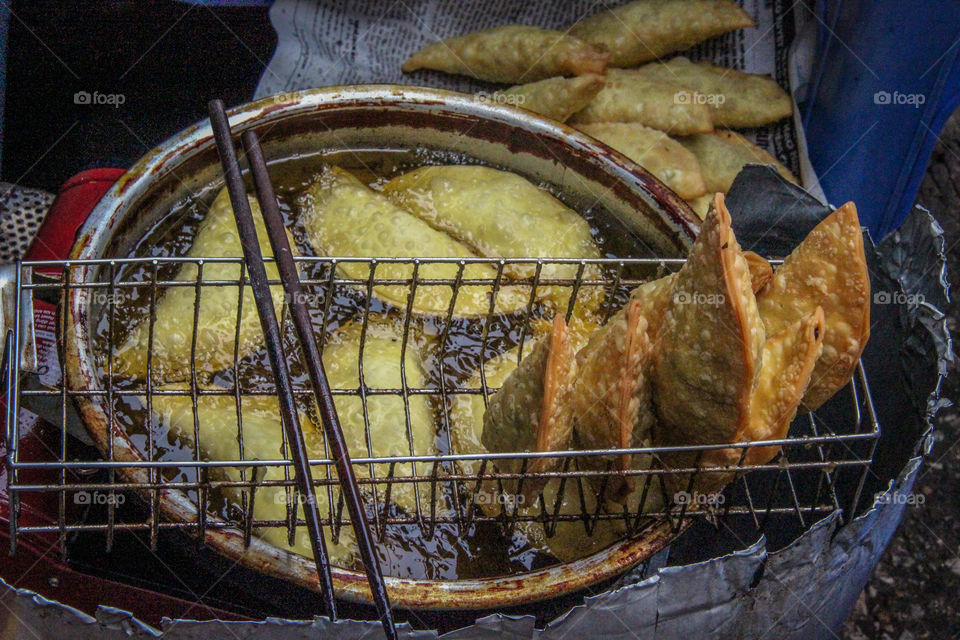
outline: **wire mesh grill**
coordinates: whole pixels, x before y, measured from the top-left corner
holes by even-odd
[[[387,316],[396,328],[401,345],[400,386],[374,388],[364,383],[364,349],[359,347],[359,385],[333,389],[334,396],[360,398],[367,451],[356,451],[353,460],[378,537],[395,525],[415,525],[427,537],[442,523],[465,528],[479,522],[511,527],[538,522],[549,538],[561,523],[579,523],[585,535],[593,535],[602,522],[615,521],[625,535],[635,535],[656,520],[668,519],[678,532],[686,520],[744,516],[761,532],[784,517],[804,528],[820,516],[839,510],[846,517],[855,512],[880,432],[865,371],[859,365],[852,381],[823,411],[798,416],[785,439],[750,443],[554,452],[483,453],[458,450],[451,426],[451,406],[460,399],[487,398],[497,391],[482,376],[472,385],[469,373],[488,356],[519,344],[521,354],[529,352],[538,319],[552,314],[539,295],[545,286],[570,292],[568,305],[557,311],[573,321],[589,291],[605,292],[601,313],[608,320],[636,285],[679,269],[683,260],[651,259],[548,260],[299,258],[322,346],[348,320],[361,324],[361,345],[373,317]],[[243,530],[248,541],[256,528],[285,527],[290,538],[306,525],[297,515],[298,496],[282,442],[275,459],[247,459],[243,457],[244,411],[233,414],[240,454],[230,459],[207,459],[197,403],[210,396],[230,397],[238,408],[250,399],[274,394],[268,372],[251,383],[245,372],[257,370],[257,356],[243,357],[233,334],[233,364],[214,387],[197,368],[197,324],[204,293],[215,286],[237,289],[235,330],[239,331],[247,284],[241,259],[163,258],[18,263],[17,297],[65,301],[85,310],[88,326],[75,332],[93,358],[98,375],[73,387],[65,380],[42,383],[13,356],[30,336],[30,327],[18,320],[6,342],[7,432],[11,541],[29,533],[91,531],[104,533],[108,549],[116,531],[147,531],[154,543],[160,529],[181,529],[197,536],[212,528]],[[192,338],[189,376],[177,389],[155,379],[149,354],[146,380],[130,381],[115,374],[114,352],[130,309],[139,310],[140,321],[150,322],[151,345],[158,300],[172,287],[193,287],[194,303],[182,319]],[[194,444],[172,452],[168,435],[158,429],[150,406],[164,397],[187,398],[193,408]],[[369,407],[377,396],[403,399],[394,430],[402,435],[402,455],[374,456]],[[98,408],[113,434],[99,452],[78,455],[67,436],[79,427],[71,407],[78,399]],[[319,493],[326,497],[320,516],[335,535],[349,525],[332,462],[326,454],[311,459]],[[21,454],[23,411],[36,411],[56,423],[55,445],[41,458]],[[665,471],[656,464],[624,471],[604,462],[627,452],[637,460],[680,452],[691,454],[692,466],[671,471],[686,481],[686,488],[665,482]],[[412,434],[410,403],[417,397],[427,398],[436,422],[435,451],[417,451]],[[414,314],[413,301],[419,287],[448,286],[452,294],[445,318]],[[489,314],[473,319],[455,318],[457,295],[466,286],[490,287]],[[19,502],[55,498],[58,513],[51,524],[19,523]],[[287,506],[284,519],[256,519],[253,508],[259,495],[282,486]],[[162,504],[168,491],[184,491],[198,507],[194,519],[164,519]],[[525,309],[511,316],[494,315],[497,296],[507,286],[524,286],[529,293]],[[632,478],[634,498],[619,508],[601,504],[608,482]],[[115,506],[134,491],[149,506],[143,519],[118,521]],[[734,448],[740,453],[737,464],[722,468],[700,468],[700,459],[707,451]],[[406,309],[380,304],[374,287],[400,285],[409,291]],[[428,371],[423,385],[411,385],[403,362],[415,350]],[[694,488],[709,474],[724,474],[728,490],[700,497]],[[127,428],[141,457],[133,462],[118,455],[113,442]],[[781,455],[765,464],[744,464],[750,448],[779,446]],[[205,280],[203,268],[222,263],[236,264],[238,279]],[[95,501],[106,505],[105,519],[89,522],[71,506]],[[376,273],[380,264],[407,264],[409,279],[380,279]],[[421,278],[424,265],[456,264],[455,278]],[[465,268],[475,262],[496,267],[495,279],[465,278]],[[146,411],[119,424],[124,400],[141,398]],[[537,473],[528,470],[534,460],[545,456],[560,461],[557,470]],[[347,278],[338,267],[348,262],[366,265],[368,278]],[[524,502],[524,485],[539,479],[551,479],[547,489]],[[547,265],[568,265],[573,278],[543,278]],[[309,415],[310,388],[302,377],[296,391]],[[185,281],[174,275],[183,264],[196,265],[196,277]],[[60,337],[73,335],[62,307],[57,322]],[[528,278],[508,277],[504,267],[528,268]],[[60,339],[57,359],[65,366],[68,353]],[[397,495],[412,491],[415,498],[399,505]],[[269,469],[280,470],[282,478],[265,479]],[[224,508],[223,492],[232,492],[233,502]],[[854,490],[838,493],[840,483]]]

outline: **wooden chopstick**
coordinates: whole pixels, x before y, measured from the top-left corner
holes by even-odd
[[[302,348],[326,438],[330,448],[357,540],[360,553],[377,610],[388,639],[397,638],[383,574],[374,546],[358,485],[315,337],[296,265],[294,261],[274,190],[268,174],[266,163],[256,132],[248,130],[241,137],[253,178],[255,189],[287,299],[288,308]]]
[[[320,521],[319,507],[293,392],[289,371],[282,347],[280,330],[251,211],[233,143],[229,125],[222,100],[217,99],[208,103],[209,115],[238,229],[252,291],[263,330],[268,354],[275,377],[283,426],[294,466],[298,489],[305,499],[304,512],[327,615],[334,620],[337,616],[328,555]]]

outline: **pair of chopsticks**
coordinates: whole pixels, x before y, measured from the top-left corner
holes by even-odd
[[[257,134],[247,130],[241,137],[254,182],[256,193],[300,344],[303,350],[326,439],[331,451],[373,597],[386,637],[392,640],[397,637],[381,567],[375,552],[359,489],[306,307],[299,277]],[[238,229],[247,269],[279,395],[282,421],[294,465],[298,489],[305,498],[304,512],[318,574],[328,615],[336,620],[336,608],[328,555],[320,521],[320,511],[294,397],[291,379],[281,342],[280,330],[254,222],[248,200],[223,102],[215,98],[208,106],[211,123]]]

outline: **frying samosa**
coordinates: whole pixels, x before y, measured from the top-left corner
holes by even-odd
[[[537,187],[519,175],[482,166],[455,165],[422,167],[393,178],[383,188],[384,194],[401,207],[432,227],[449,234],[480,255],[491,258],[511,257],[600,258],[600,253],[593,240],[588,222],[546,191]],[[572,287],[560,285],[540,285],[537,294],[554,303],[557,310],[565,312]],[[544,264],[539,279],[575,279],[579,266],[575,264]],[[603,293],[600,287],[583,286],[577,294],[577,301],[591,311],[599,305]],[[535,275],[536,264],[509,264],[503,270],[505,275],[516,278],[528,278]],[[596,279],[600,272],[589,265],[584,271],[584,279]]]
[[[609,69],[606,74],[606,80],[603,88],[583,109],[572,116],[569,120],[576,124],[602,122],[634,122],[675,135],[687,135],[713,131],[714,117],[710,107],[702,101],[695,99],[678,99],[678,89],[675,82],[667,82],[644,73],[642,69]]]
[[[642,312],[643,303],[631,299],[623,313],[618,314],[592,336],[586,347],[577,353],[577,377],[571,397],[574,426],[579,444],[586,449],[626,448],[643,446],[648,440],[653,418],[649,384],[646,379],[649,374],[648,364],[652,356],[651,343],[647,330],[647,321]],[[622,496],[632,485],[632,478],[619,482],[611,477],[606,490],[613,496]],[[632,465],[631,455],[623,453],[613,466],[622,470],[630,469]],[[605,460],[592,456],[584,458],[584,463],[592,467],[605,467]]]
[[[636,123],[594,123],[592,124],[578,124],[577,128],[622,153],[649,171],[684,199],[695,198],[706,193],[707,188],[697,158],[682,145],[662,132]]]
[[[657,59],[672,52],[686,49],[702,41],[739,28],[755,26],[752,18],[736,4],[727,0],[638,0],[610,9],[604,9],[572,26],[570,34],[609,51],[611,55],[610,64],[617,67],[630,67],[646,61]]]
[[[531,546],[553,555],[563,561],[575,560],[607,546],[623,536],[624,530],[621,522],[607,520],[598,522],[592,535],[586,535],[582,521],[558,521],[553,537],[547,537],[543,525],[538,522],[518,522],[517,526]],[[485,405],[482,394],[457,394],[451,401],[451,430],[456,453],[484,453],[488,451],[481,441],[484,428]],[[507,377],[517,369],[518,348],[514,348],[484,362],[484,379],[487,386],[493,389],[502,387]],[[585,508],[581,505],[576,478],[569,478],[564,481],[564,494],[560,509],[561,514],[587,513],[592,515],[597,507],[595,495],[588,482],[583,483]],[[521,516],[539,515],[539,500],[534,487],[528,487],[526,481],[522,503],[518,498],[517,508]],[[562,481],[553,478],[541,488],[546,507],[552,511]],[[465,474],[478,474],[481,464],[480,459],[459,462]],[[575,348],[586,338],[581,335],[586,326],[576,329],[571,326],[568,336]],[[467,388],[480,388],[481,380],[477,371],[467,384]],[[478,491],[493,492],[499,487],[488,479]],[[534,335],[542,335],[538,324]],[[542,332],[548,335],[553,323]],[[488,463],[486,473],[493,471]],[[502,461],[497,461],[498,468]]]
[[[574,520],[558,520],[552,535],[548,537],[544,525],[536,521],[520,521],[517,526],[531,546],[549,554],[564,562],[571,562],[585,557],[614,543],[626,535],[626,528],[622,519],[597,519],[589,533],[582,519]],[[602,502],[598,507],[597,494],[584,478],[579,479],[582,484],[578,487],[578,477],[568,477],[563,482],[563,494],[558,514],[592,517],[597,513],[607,513]],[[542,489],[543,501],[548,514],[552,515],[561,486],[561,479],[553,478]],[[538,499],[526,503],[518,509],[520,516],[541,516],[541,508]]]
[[[487,406],[482,393],[458,393],[450,398],[450,421],[454,450],[458,453],[483,453],[488,451],[482,443],[483,421]],[[519,346],[487,359],[483,364],[483,379],[478,368],[464,384],[467,389],[482,389],[483,382],[491,390],[500,389],[506,379],[517,367],[520,350]],[[592,320],[582,320],[572,317],[566,329],[566,334],[571,350],[575,353],[585,346],[593,333],[601,326]],[[554,329],[554,323],[543,318],[531,319],[531,333],[525,342],[524,357],[530,356],[530,345],[542,339],[548,339]],[[475,473],[479,470],[480,460],[461,461],[466,473]]]
[[[665,63],[651,63],[639,69],[638,73],[650,79],[671,85],[677,90],[700,93],[713,111],[713,123],[718,126],[736,128],[746,128],[763,126],[791,116],[793,104],[790,95],[785,91],[770,77],[718,66],[707,62],[693,62],[683,57],[676,57]]]
[[[368,394],[366,398],[366,419],[369,423],[369,451],[365,428],[364,400],[358,395],[335,395],[335,405],[349,450],[354,457],[432,455],[437,452],[434,416],[426,396],[419,394],[409,394],[409,435],[403,396],[394,394]],[[402,327],[398,322],[372,320],[368,323],[363,343],[363,384],[367,390],[402,389],[401,361],[408,388],[422,388],[426,386],[426,373],[417,348],[409,342],[403,350]],[[359,363],[362,323],[357,321],[340,328],[328,341],[323,350],[322,359],[331,389],[357,390],[361,385]],[[413,483],[393,483],[390,500],[409,513],[413,513],[416,505]],[[413,463],[398,464],[393,469],[394,476],[412,476],[414,469]],[[429,510],[429,487],[419,487],[421,507]],[[380,478],[388,477],[390,464],[376,464],[375,474]],[[369,477],[369,468],[356,466],[358,477]],[[382,501],[388,484],[378,484],[377,488]],[[423,463],[416,470],[423,472]]]
[[[513,452],[530,451],[539,452],[562,451],[569,448],[572,431],[572,421],[570,396],[576,374],[576,360],[568,338],[566,325],[561,314],[556,314],[549,338],[539,340],[527,357],[506,377],[500,390],[491,398],[483,419],[482,443],[487,450],[493,452]],[[525,466],[528,473],[541,473],[559,467],[562,461],[545,457],[532,460]],[[528,498],[534,496],[546,483],[544,479],[530,479],[523,483],[520,491]],[[511,459],[497,460],[497,465],[501,472],[514,473],[520,470],[523,461]]]
[[[679,143],[695,155],[699,163],[706,189],[710,192],[728,192],[738,174],[747,163],[770,165],[774,165],[781,176],[795,184],[799,184],[797,178],[769,152],[757,146],[736,132],[725,130],[718,130],[712,133],[695,135],[678,139]]]
[[[334,256],[401,257],[447,257],[470,258],[478,257],[468,247],[393,204],[388,198],[370,189],[348,172],[338,167],[326,167],[301,197],[299,205],[310,244],[319,255]],[[444,315],[449,309],[453,291],[451,285],[418,285],[411,309],[414,313]],[[459,287],[454,313],[470,317],[489,313],[492,286],[472,285]],[[506,286],[498,291],[494,312],[513,313],[526,308],[527,294],[519,288]],[[377,285],[372,288],[376,297],[405,310],[411,287],[406,285]],[[376,279],[410,280],[413,276],[414,265],[405,263],[380,263],[376,270]],[[419,279],[456,279],[459,265],[446,263],[425,263],[418,271]],[[496,268],[487,264],[467,264],[463,271],[464,279],[496,279]],[[342,262],[337,266],[346,277],[364,280],[369,279],[369,267],[366,263]]]
[[[750,281],[750,271],[731,228],[731,222],[722,194],[718,194],[684,265],[675,277],[660,339],[656,347],[652,378],[657,418],[653,431],[654,445],[661,446],[726,443],[735,441],[747,424],[751,396],[759,373],[765,334]],[[697,456],[689,454],[669,454],[662,462],[668,468],[691,466]],[[675,476],[673,482],[683,481]]]
[[[432,455],[436,453],[433,414],[424,395],[413,395],[408,399],[412,447],[406,433],[404,399],[397,395],[368,395],[367,402],[371,449],[374,456]],[[368,389],[388,389],[401,387],[399,362],[404,361],[408,386],[424,387],[425,374],[415,350],[409,347],[401,358],[401,337],[394,325],[374,321],[369,324],[364,343],[363,381]],[[203,459],[226,461],[241,459],[238,441],[236,402],[233,395],[199,395],[197,417]],[[242,396],[243,460],[275,460],[287,458],[282,449],[283,435],[277,399],[270,396]],[[355,323],[339,329],[324,348],[322,358],[331,389],[356,390],[359,384],[358,363],[361,324]],[[194,414],[190,396],[153,395],[152,411],[170,432],[194,447]],[[348,449],[353,457],[368,457],[362,401],[359,397],[335,395],[335,404]],[[260,521],[286,521],[289,498],[285,487],[258,486],[254,503],[254,519]],[[313,557],[306,527],[298,527],[291,548],[286,527],[258,528],[257,535],[269,543],[308,557]],[[331,560],[335,565],[349,567],[356,559],[356,546],[352,528],[342,527],[337,545],[332,542],[329,529],[324,531]],[[309,458],[327,458],[322,430],[305,412],[300,419]],[[409,513],[416,511],[416,495],[411,483],[394,483],[389,500]],[[285,480],[283,467],[267,466],[255,480],[259,483]],[[322,517],[330,516],[327,490],[321,486],[316,493]],[[413,464],[396,464],[393,476],[413,476]],[[240,481],[239,468],[223,466],[222,472],[228,480]],[[369,466],[355,465],[358,478],[370,478]],[[389,464],[378,464],[376,470],[377,478],[385,478],[389,472]],[[420,495],[422,508],[429,509],[429,491],[422,489]],[[227,489],[230,498],[239,504],[241,489]],[[379,501],[384,501],[387,484],[377,484]],[[326,469],[318,466],[314,471],[315,479],[326,478]],[[254,480],[253,472],[248,470],[247,481]],[[368,493],[372,485],[360,485]],[[335,501],[339,491],[338,487],[333,493]]]
[[[203,286],[197,319],[195,364],[198,374],[208,376],[233,366],[235,345],[240,359],[259,348],[263,341],[263,335],[251,288],[244,286],[239,332],[237,332],[238,286]],[[189,381],[193,334],[193,320],[196,302],[197,264],[182,264],[172,281],[190,283],[186,286],[171,286],[158,294],[153,328],[151,368],[154,380],[161,382]],[[215,198],[201,223],[187,258],[242,257],[243,253],[228,192],[225,188]],[[145,380],[147,372],[147,356],[151,349],[149,316],[134,328],[114,355],[114,372]],[[203,266],[203,281],[240,279],[241,264],[205,262]],[[266,258],[273,255],[259,206],[254,198],[248,196],[262,253]],[[275,284],[270,289],[278,313],[283,308],[283,287]],[[271,262],[265,264],[267,275],[271,280],[279,279],[276,265]],[[296,255],[295,243],[290,237],[290,246]]]
[[[196,414],[202,458],[214,461],[241,461],[238,439],[238,419],[234,395],[199,395]],[[245,396],[241,400],[244,460],[276,460],[287,459],[282,446],[284,440],[278,400],[271,396]],[[246,480],[257,482],[253,516],[256,521],[287,521],[287,506],[293,500],[293,490],[276,486],[261,486],[265,482],[292,480],[295,472],[290,468],[286,477],[284,467],[272,466],[247,469]],[[194,411],[190,396],[154,395],[152,403],[153,411],[159,423],[189,446],[194,447]],[[312,558],[312,548],[306,527],[298,527],[291,547],[286,526],[266,526],[256,529],[256,536],[273,545]],[[353,531],[348,527],[341,527],[338,544],[334,544],[329,526],[323,530],[329,556],[333,565],[349,567],[356,558],[356,546]],[[301,413],[300,420],[308,456],[315,459],[325,457],[322,433],[306,414]],[[330,516],[328,496],[325,486],[317,489],[318,506],[322,517]],[[230,481],[241,481],[240,463],[237,467],[220,467],[217,472]],[[242,493],[249,493],[248,489],[228,488],[223,491],[235,504],[240,504]],[[316,479],[327,478],[324,467],[314,467],[313,474]],[[297,505],[297,518],[303,518],[303,506]],[[189,390],[186,384],[166,389]]]
[[[458,74],[492,82],[512,83],[533,82],[556,76],[572,76],[588,74],[602,74],[607,64],[608,54],[583,41],[559,31],[524,25],[510,24],[451,38],[428,45],[411,55],[402,66],[402,72],[411,72],[420,69],[431,69],[453,74]]]
[[[809,388],[803,398],[804,408],[814,411],[849,382],[870,334],[870,284],[859,221],[855,205],[850,201],[832,213],[817,225],[774,273],[771,283],[758,298],[760,314],[768,333],[775,335],[821,306],[825,316],[823,352],[816,365]]]
[[[588,74],[570,78],[556,77],[522,85],[514,86],[497,93],[516,98],[515,102],[518,106],[564,123],[572,114],[584,108],[603,87],[605,78],[596,74]]]

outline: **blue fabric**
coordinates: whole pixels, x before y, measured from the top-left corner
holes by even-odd
[[[898,227],[912,207],[931,154],[944,123],[960,101],[960,3],[955,0],[930,0],[920,3],[905,3],[900,0],[840,0],[817,3],[822,21],[817,65],[803,116],[810,158],[830,202],[837,205],[854,199],[863,222],[878,239]]]

